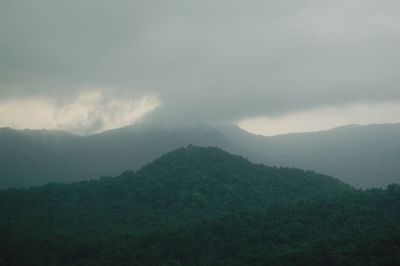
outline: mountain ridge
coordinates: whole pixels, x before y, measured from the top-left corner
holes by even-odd
[[[100,176],[112,176],[129,169],[136,170],[164,153],[189,144],[204,146],[217,146],[230,152],[243,155],[252,161],[269,165],[293,167],[312,170],[336,177],[356,187],[375,187],[400,182],[400,124],[386,125],[363,126],[331,130],[321,133],[302,133],[269,137],[250,134],[235,126],[217,125],[212,126],[206,125],[182,128],[165,128],[132,126],[89,136],[77,136],[62,132],[50,133],[53,131],[15,131],[11,129],[0,129],[0,158],[3,162],[0,166],[0,188],[39,185],[54,181],[67,182],[96,178]]]

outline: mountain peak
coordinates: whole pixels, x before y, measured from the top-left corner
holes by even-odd
[[[266,207],[265,203],[269,204],[291,202],[349,190],[351,187],[334,178],[312,172],[298,169],[270,167],[259,164],[255,164],[240,156],[234,155],[215,147],[198,147],[191,144],[168,153],[162,156],[133,174],[126,175],[125,180],[131,184],[131,188],[139,194],[145,191],[147,192],[138,199],[153,202],[156,207],[168,208],[172,206],[191,207],[204,204],[210,204],[224,208],[225,204],[231,207],[237,205],[257,206],[261,208]],[[260,206],[257,202],[264,202]],[[141,189],[136,191],[137,187]]]
[[[234,155],[229,153],[218,147],[214,146],[208,146],[206,147],[190,144],[183,147],[179,148],[164,155],[159,158],[161,159],[165,157],[176,156],[188,157],[205,156],[208,158],[212,155],[225,156],[231,157],[242,158],[241,156]]]
[[[213,146],[202,147],[191,144],[186,146],[167,153],[157,159],[146,167],[150,166],[162,164],[167,165],[174,168],[178,165],[190,166],[192,171],[199,167],[215,165],[213,166],[219,166],[222,164],[232,164],[232,167],[245,164],[247,166],[253,165],[250,161],[240,156],[231,154],[217,147]]]

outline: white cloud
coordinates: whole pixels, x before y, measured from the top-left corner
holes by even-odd
[[[14,128],[51,129],[65,130],[79,134],[86,134],[95,133],[136,123],[142,119],[145,115],[159,106],[159,102],[158,97],[151,95],[135,98],[130,97],[118,98],[109,96],[99,91],[94,90],[81,93],[78,97],[67,103],[61,105],[48,98],[38,98],[16,99],[0,102],[0,126],[9,126]]]
[[[325,130],[339,126],[351,124],[358,124],[362,125],[378,123],[400,123],[400,102],[386,102],[378,104],[370,104],[362,103],[345,106],[338,106],[315,109],[300,112],[290,113],[282,116],[272,117],[266,117],[266,116],[243,119],[237,123],[239,127],[250,132],[262,135],[269,136],[297,132],[308,132]]]

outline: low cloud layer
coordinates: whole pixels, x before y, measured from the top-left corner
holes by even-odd
[[[243,119],[237,122],[238,126],[250,132],[262,135],[269,136],[291,133],[310,132],[330,129],[335,127],[353,124],[363,125],[385,123],[400,123],[400,101],[398,102],[387,102],[376,104],[356,104],[338,107],[325,107],[299,112],[291,113],[275,117],[268,117],[266,116]]]
[[[69,1],[40,0],[36,1],[23,0],[19,1],[0,1],[0,102],[12,101],[44,97],[61,103],[72,102],[84,93],[81,88],[99,87],[104,95],[117,99],[128,93],[138,98],[144,95],[158,95],[161,105],[148,118],[169,123],[216,121],[235,121],[248,117],[266,116],[271,117],[329,106],[340,106],[359,103],[376,104],[392,100],[400,100],[400,2],[393,0],[350,0],[328,1],[307,0],[233,1],[224,0],[180,1],[75,0]],[[90,126],[84,124],[79,131],[86,132]]]
[[[125,98],[111,98],[98,91],[91,91],[83,93],[73,100],[65,104],[56,103],[50,99],[42,98],[32,98],[21,100],[11,100],[0,103],[0,121],[6,125],[16,128],[51,129],[65,130],[77,134],[89,134],[126,126],[137,123],[148,113],[154,110],[159,104],[158,99],[153,96],[147,96],[139,99]]]

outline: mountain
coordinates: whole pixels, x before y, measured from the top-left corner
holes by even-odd
[[[351,265],[398,265],[400,245],[400,185],[391,185],[386,189],[356,190],[332,177],[298,169],[269,167],[254,163],[216,148],[205,148],[189,146],[166,154],[135,172],[126,172],[115,178],[110,177],[68,184],[54,184],[26,189],[12,189],[0,191],[0,265]]]
[[[125,169],[136,170],[163,154],[177,148],[191,144],[201,146],[216,146],[231,152],[242,155],[253,161],[270,165],[295,167],[314,170],[340,179],[356,187],[385,187],[389,183],[400,183],[400,124],[386,125],[348,126],[320,132],[292,134],[269,137],[253,135],[233,125],[217,126],[204,125],[182,128],[166,128],[136,125],[89,136],[76,136],[62,131],[0,129],[0,188],[40,185],[50,182],[69,182],[92,179],[101,176],[115,176]]]
[[[78,136],[60,131],[34,130],[16,130],[5,128],[0,128],[0,188],[41,185],[51,182],[69,182],[92,179],[101,176],[115,176],[123,170],[131,169],[136,170],[163,154],[183,146],[191,144],[205,146],[211,145],[223,148],[236,147],[228,139],[219,132],[206,126],[199,126],[192,128],[169,129],[165,128],[144,128],[132,126],[89,136]]]
[[[247,156],[255,161],[271,165],[287,166],[313,170],[336,177],[356,187],[381,187],[393,183],[400,183],[400,124],[384,124],[380,125],[359,126],[353,125],[335,128],[331,130],[309,133],[302,133],[282,135],[270,137],[256,136],[231,127],[222,131],[233,142],[237,143],[253,152]]]
[[[79,156],[79,142],[81,142],[81,138],[65,132],[59,131],[37,130],[25,130],[21,131],[8,128],[0,128],[0,188],[19,186],[39,185],[54,181],[70,181],[69,176],[74,174],[78,160],[74,159]]]

